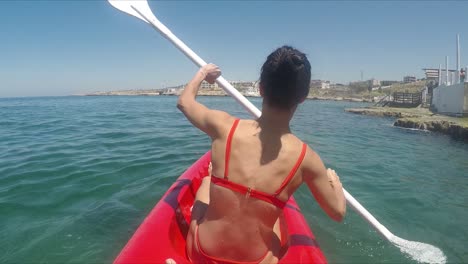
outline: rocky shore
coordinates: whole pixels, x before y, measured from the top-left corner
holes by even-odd
[[[321,100],[334,101],[338,101],[357,102],[373,102],[371,101],[373,100],[364,98],[344,97],[330,97],[314,96],[310,96],[310,94],[307,98],[307,99],[314,100]]]
[[[124,90],[122,91],[116,91],[96,92],[84,94],[75,94],[78,96],[161,96],[179,96],[181,91],[178,90],[169,92],[160,91],[156,90]],[[343,97],[316,96],[315,96],[308,96],[307,99],[310,100],[317,100],[336,101],[359,102],[371,102],[372,100],[365,98]],[[197,95],[200,96],[227,96],[227,94],[224,90],[220,89],[207,90],[205,89],[200,89]],[[247,97],[261,97],[257,94],[247,93],[241,92],[241,94]]]
[[[424,130],[441,133],[448,135],[455,139],[460,139],[468,142],[468,117],[453,117],[435,114],[424,108],[402,108],[380,107],[368,107],[366,108],[355,108],[345,109],[345,111],[350,113],[367,115],[385,117],[397,118],[394,124],[394,126]]]

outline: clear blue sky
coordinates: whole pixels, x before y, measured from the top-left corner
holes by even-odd
[[[182,40],[205,60],[220,65],[226,80],[257,80],[260,67],[268,54],[277,47],[284,44],[291,44],[307,53],[311,62],[314,79],[325,79],[343,83],[360,79],[361,69],[365,79],[374,78],[381,80],[401,80],[404,75],[423,77],[422,67],[436,67],[440,64],[445,64],[445,56],[449,55],[451,68],[455,68],[455,41],[457,32],[461,37],[461,59],[463,67],[468,65],[468,2],[462,1],[374,1],[299,1],[295,2],[285,1],[151,1],[150,5],[156,16]],[[64,95],[94,91],[156,88],[186,83],[196,71],[196,67],[171,44],[143,22],[118,11],[104,1],[0,1],[0,97]]]

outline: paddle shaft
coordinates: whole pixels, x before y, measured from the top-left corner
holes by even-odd
[[[140,15],[167,39],[171,42],[182,52],[198,66],[201,67],[208,64],[194,52],[184,43],[178,38],[163,24],[155,17],[153,19],[149,18],[142,12],[141,12],[136,8],[132,6],[133,9]],[[246,109],[250,113],[257,118],[261,116],[261,111],[257,108],[238,91],[226,80],[221,76],[216,79],[216,83],[220,86]]]
[[[371,214],[349,193],[343,188],[343,190],[347,203],[347,205],[351,206],[352,209],[363,217],[368,223],[372,225],[379,234],[388,240],[392,241],[393,234],[384,226]]]
[[[170,41],[181,51],[198,66],[201,67],[208,64],[202,59],[178,38],[163,24],[155,17],[149,18],[143,13],[133,6],[131,7],[166,38]],[[343,188],[344,195],[348,204],[369,223],[375,228],[377,232],[390,241],[394,235],[374,217],[350,194]],[[221,87],[253,115],[257,118],[261,116],[261,111],[257,108],[239,92],[227,81],[221,76],[216,81]]]

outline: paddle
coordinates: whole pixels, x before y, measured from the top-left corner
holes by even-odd
[[[343,189],[347,203],[350,206],[368,222],[373,226],[376,231],[393,244],[416,261],[428,263],[446,263],[446,257],[440,249],[434,246],[424,243],[406,240],[396,236],[390,232],[387,228],[377,221],[353,196]],[[120,10],[126,13],[136,17],[151,25],[173,44],[198,66],[206,65],[206,62],[203,60],[179,39],[164,25],[157,19],[150,9],[146,0],[108,0],[111,5]],[[221,76],[216,81],[226,92],[232,96],[254,116],[258,118],[262,113],[249,101],[233,87]]]

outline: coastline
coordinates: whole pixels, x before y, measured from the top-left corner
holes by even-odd
[[[371,116],[396,118],[396,119],[393,125],[399,127],[409,128],[435,132],[441,133],[449,136],[454,139],[468,141],[468,117],[454,117],[441,115],[432,113],[426,108],[403,108],[381,107],[368,107],[364,108],[351,108],[345,109],[346,112]]]
[[[371,116],[395,118],[393,125],[399,127],[415,129],[440,133],[447,135],[454,139],[468,141],[468,117],[453,117],[435,114],[431,112],[426,108],[406,108],[384,107],[376,107],[371,106],[362,108],[347,108],[344,112]],[[76,95],[74,96],[178,96],[181,92],[178,90],[167,92],[156,90],[127,90],[121,91],[98,92],[86,94]],[[313,95],[309,95],[306,100],[340,101],[351,102],[372,102],[372,100],[364,97],[323,96]],[[200,89],[197,96],[219,96],[223,97],[228,95],[223,89]],[[239,91],[243,96],[250,97],[260,97],[260,94],[253,94],[249,92]]]
[[[371,106],[362,108],[348,108],[344,111],[351,113],[371,116],[395,118],[393,125],[399,127],[415,129],[436,132],[448,135],[453,138],[468,141],[468,117],[463,118],[453,117],[435,114],[431,112],[426,108],[405,108],[383,107],[376,107]],[[122,91],[97,92],[78,95],[74,96],[179,96],[180,90],[165,91],[159,90],[124,90]],[[363,97],[331,96],[322,96],[314,94],[307,96],[307,100],[335,101],[352,102],[372,102],[372,99]],[[197,96],[219,96],[223,97],[228,95],[223,89],[200,89]],[[240,91],[243,96],[250,97],[260,97],[260,94],[254,94],[250,92]]]
[[[95,92],[92,93],[80,94],[71,95],[74,96],[178,96],[181,92],[166,92],[154,90],[126,90],[122,91]],[[367,98],[361,97],[344,97],[322,96],[310,95],[305,99],[312,100],[337,101],[358,102],[372,102],[372,100]],[[200,89],[197,95],[200,96],[228,96],[228,94],[222,90],[206,90]],[[252,94],[254,93],[240,91],[241,94],[246,97],[262,97],[258,94]]]
[[[311,96],[310,95],[306,98],[309,100],[316,100],[333,101],[337,101],[356,102],[373,102],[371,101],[373,100],[364,98],[346,97],[329,97]]]

